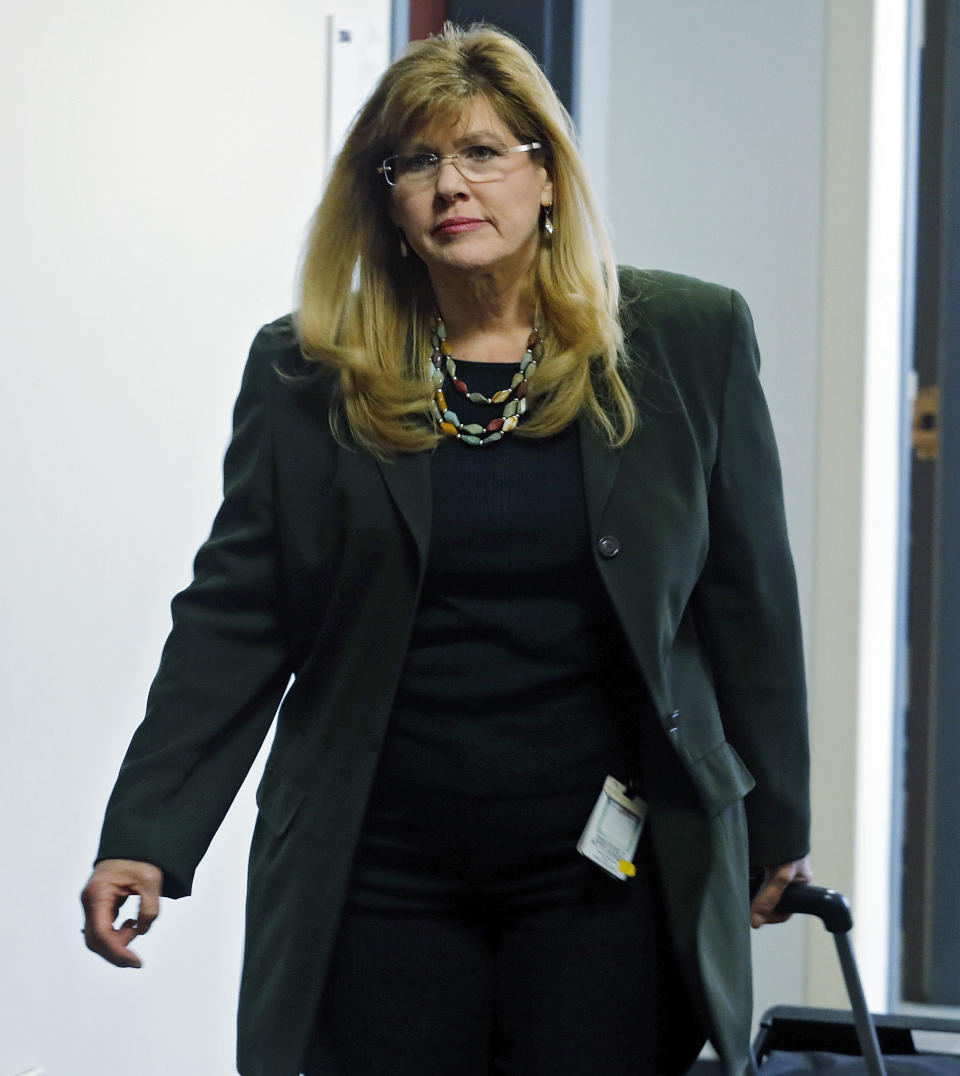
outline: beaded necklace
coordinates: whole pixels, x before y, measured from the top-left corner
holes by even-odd
[[[516,428],[522,415],[528,410],[526,398],[529,382],[537,368],[536,350],[542,343],[536,327],[531,331],[519,371],[515,373],[509,386],[494,393],[489,397],[479,392],[471,392],[465,381],[457,377],[456,364],[446,337],[446,329],[440,313],[436,310],[431,319],[431,381],[434,389],[433,412],[442,432],[469,445],[478,447],[496,442]],[[447,374],[454,390],[466,399],[476,404],[496,406],[503,404],[502,414],[483,425],[476,423],[462,423],[456,412],[449,407],[444,390]]]

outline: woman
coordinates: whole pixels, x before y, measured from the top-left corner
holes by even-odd
[[[196,562],[194,583],[173,601],[174,623],[146,709],[109,803],[95,872],[84,893],[87,945],[120,966],[140,964],[127,945],[155,919],[159,895],[188,895],[194,871],[260,746],[291,676],[262,783],[250,864],[237,1067],[246,1076],[333,1073],[589,1075],[683,1072],[709,1034],[731,1074],[747,1071],[750,1011],[749,926],[778,920],[774,904],[790,879],[807,879],[807,749],[798,619],[775,447],[756,373],[758,357],[748,311],[737,293],[676,275],[615,269],[565,113],[531,56],[506,34],[448,27],[442,36],[414,44],[386,73],[353,125],[312,226],[298,314],[263,328],[250,352],[225,463],[224,502]],[[576,850],[578,839],[608,775],[649,804],[639,846],[608,874]],[[140,895],[138,920],[112,926],[128,894]],[[751,907],[747,891],[750,867],[765,873]]]

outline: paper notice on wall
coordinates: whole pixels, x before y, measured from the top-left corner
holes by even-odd
[[[331,161],[340,150],[351,122],[388,64],[390,56],[390,17],[338,15],[331,15],[328,20],[329,32],[328,46],[329,72],[327,130],[327,160]]]

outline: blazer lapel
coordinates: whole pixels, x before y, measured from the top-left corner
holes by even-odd
[[[395,505],[405,522],[414,540],[418,554],[418,580],[422,579],[429,548],[432,513],[432,496],[429,452],[420,452],[413,454],[403,454],[390,461],[377,461],[377,465]]]
[[[620,465],[621,451],[611,449],[603,444],[590,422],[580,418],[579,426],[580,449],[589,525],[592,541],[598,541],[602,517]]]
[[[645,560],[636,556],[635,549],[656,541],[655,525],[641,514],[638,519],[629,504],[638,495],[635,489],[630,497],[617,487],[617,479],[626,449],[612,449],[604,443],[588,421],[580,420],[581,459],[591,540],[595,551],[601,538],[608,536],[627,541],[630,547],[617,556],[630,558],[630,566],[620,565],[613,574],[603,569],[604,559],[599,557],[600,573],[658,713],[663,710],[664,704],[657,651],[655,610],[662,580],[651,577]]]
[[[598,538],[602,516],[615,481],[624,449],[612,449],[603,442],[591,422],[581,417],[579,424],[581,459],[591,534]],[[624,367],[621,371],[635,400],[639,400],[641,388],[644,380],[645,367],[637,362]],[[635,329],[639,313],[635,307],[620,311],[625,334]],[[639,436],[643,425],[642,416],[637,413],[634,440]]]

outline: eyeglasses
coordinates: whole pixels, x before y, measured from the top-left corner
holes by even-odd
[[[392,156],[384,160],[377,170],[390,186],[413,190],[427,187],[436,181],[442,163],[447,160],[451,161],[463,178],[471,182],[486,182],[504,179],[508,173],[509,156],[517,153],[528,152],[542,148],[541,142],[532,142],[528,144],[505,148],[497,148],[486,145],[470,146],[455,154],[439,155],[432,153],[421,153],[408,156]]]

